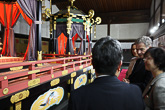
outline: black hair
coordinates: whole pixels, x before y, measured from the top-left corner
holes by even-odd
[[[146,52],[145,51],[144,58],[149,54],[150,54],[154,61],[154,63],[159,69],[160,70],[165,71],[165,50],[163,48],[157,47],[153,47],[149,48]]]
[[[122,52],[121,46],[119,42],[119,41],[112,39],[109,37],[104,37],[97,41],[92,50],[92,63],[95,70],[98,74],[105,74],[109,75],[114,76],[118,67],[119,64],[123,57]]]
[[[133,46],[137,44],[133,43],[131,46],[131,53],[133,57],[134,55],[132,51]]]

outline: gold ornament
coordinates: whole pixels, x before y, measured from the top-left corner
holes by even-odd
[[[62,70],[62,75],[64,76],[68,74],[68,70],[64,70],[63,72]]]
[[[6,87],[3,91],[3,94],[6,95],[9,91],[8,87],[7,89]]]
[[[51,10],[48,8],[46,8],[45,11],[46,16],[49,17],[50,17],[51,14]]]
[[[54,86],[60,83],[60,79],[58,78],[53,80],[49,83],[51,84],[49,85]]]
[[[42,20],[45,21],[46,21],[46,14],[44,13],[42,13]]]
[[[71,6],[73,6],[73,2],[75,2],[75,0],[68,0],[71,2]]]
[[[21,110],[21,102],[19,102],[15,104],[15,110]]]
[[[87,68],[85,68],[84,67],[83,72],[86,72],[87,70]]]
[[[72,30],[71,26],[73,22],[72,21],[72,17],[68,17],[70,18],[67,18],[67,32],[69,35],[71,30]],[[69,54],[69,53],[68,52],[68,54]]]
[[[11,71],[20,70],[24,67],[23,66],[19,66],[17,67],[11,67],[10,69]]]
[[[29,95],[30,94],[29,90],[26,90],[21,92],[14,94],[16,95],[12,95],[11,100],[10,98],[11,103],[19,102],[20,101],[27,98]]]
[[[88,15],[90,19],[94,16],[94,10],[89,10]]]
[[[7,78],[7,76],[4,76],[4,80],[8,79]]]
[[[42,51],[36,51],[38,52],[38,56],[37,60],[42,60]]]
[[[32,74],[40,72],[40,70],[31,70],[33,71],[29,71],[28,74]]]
[[[101,22],[101,18],[100,17],[96,17],[96,22],[95,20],[96,24],[100,24]]]
[[[30,87],[38,85],[40,82],[40,78],[36,78],[38,79],[30,80],[28,83],[29,88]]]
[[[91,19],[91,25],[95,24],[94,23],[94,19]]]
[[[74,73],[71,73],[71,76],[72,78],[76,76],[76,72],[72,72]]]

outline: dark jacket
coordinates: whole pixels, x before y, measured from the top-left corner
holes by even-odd
[[[141,89],[142,91],[143,92],[146,86],[153,77],[151,72],[146,70],[145,67],[143,59],[138,59],[136,62],[131,75],[130,75],[128,79],[130,80],[130,83],[138,85]]]
[[[144,104],[143,102],[141,90],[136,85],[128,84],[124,82],[119,81],[116,76],[106,76],[104,77],[100,77],[95,79],[94,82],[88,85],[81,87],[76,90],[74,90],[71,94],[68,107],[68,110],[143,110],[144,108]]]

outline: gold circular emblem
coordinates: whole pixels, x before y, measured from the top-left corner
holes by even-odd
[[[3,91],[3,94],[6,95],[9,91],[8,87],[7,89],[6,87]]]
[[[7,78],[7,76],[4,76],[5,81]]]

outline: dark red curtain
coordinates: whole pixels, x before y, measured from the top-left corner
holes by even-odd
[[[82,41],[81,36],[80,38],[77,32],[76,34],[73,38],[72,36],[72,41],[74,52],[74,54],[79,54],[77,53],[76,53],[76,49],[75,42],[79,37],[82,43]],[[81,43],[80,44],[80,48],[79,46],[78,51],[80,51]]]
[[[58,42],[58,54],[65,54],[66,53],[66,49],[67,39],[68,39],[63,33],[57,38]]]
[[[1,54],[5,56],[16,56],[14,41],[14,33],[13,28],[19,17],[20,13],[20,12],[17,7],[15,2],[9,2],[11,3],[4,2],[0,2],[0,8],[1,6],[0,13],[0,22],[3,26],[5,29],[4,36],[3,47],[2,52]]]
[[[36,60],[37,55],[36,40],[37,40],[36,35],[36,22],[37,24],[36,20],[37,16],[36,12],[37,6],[37,0],[17,0],[17,3],[16,4],[20,11],[22,15],[25,20],[30,26],[29,36],[28,41],[28,46],[26,52],[24,56],[24,60],[26,60],[31,61]]]

